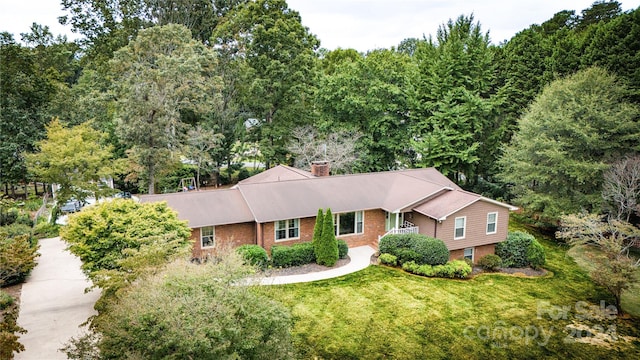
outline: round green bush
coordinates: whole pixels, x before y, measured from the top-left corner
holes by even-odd
[[[530,234],[525,232],[517,231],[509,233],[506,240],[496,245],[496,254],[503,260],[503,266],[519,268],[528,266],[527,253],[528,247],[535,238]]]
[[[235,250],[242,256],[246,263],[257,267],[261,269],[265,269],[268,263],[268,256],[266,250],[260,246],[256,245],[249,244],[247,245],[242,245]]]
[[[536,240],[534,236],[526,232],[516,231],[508,234],[507,240],[496,245],[496,255],[500,256],[502,260],[502,265],[506,267],[513,267],[517,268],[530,266],[536,268],[542,266],[545,262],[544,248]]]
[[[541,267],[545,264],[546,260],[544,249],[542,245],[538,241],[534,239],[529,246],[527,250],[527,260],[529,264],[532,268],[537,269]]]
[[[420,234],[398,234],[396,235],[388,235],[381,239],[379,245],[379,249],[381,253],[388,253],[397,256],[400,264],[411,261],[415,261],[419,265],[427,264],[432,265],[438,265],[445,264],[449,258],[449,252],[446,246],[442,240],[437,239]]]
[[[418,262],[419,264],[438,265],[446,264],[449,259],[449,251],[442,240],[424,236],[421,238],[415,237],[413,240],[412,249],[420,255]]]
[[[485,270],[488,271],[492,272],[497,270],[501,267],[502,263],[502,259],[497,255],[493,254],[489,254],[479,259],[478,264],[481,267]]]

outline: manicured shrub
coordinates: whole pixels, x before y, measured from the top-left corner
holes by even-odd
[[[316,259],[315,257],[313,244],[309,242],[307,243],[302,243],[289,246],[274,246],[271,248],[272,264],[275,267],[288,267],[304,265],[309,263],[313,263]]]
[[[411,249],[405,248],[400,248],[395,251],[395,255],[396,255],[400,264],[404,264],[406,262],[413,262],[420,263],[420,258],[421,258],[420,254],[415,251]]]
[[[257,267],[261,269],[265,269],[269,261],[267,253],[265,249],[258,245],[249,244],[238,247],[236,250],[242,257],[246,264],[252,265]]]
[[[339,256],[338,254],[339,259],[344,259],[347,257],[348,253],[348,246],[346,242],[346,241],[339,239],[338,241],[337,239],[338,250]]]
[[[323,224],[322,235],[315,245],[315,250],[316,262],[321,265],[330,266],[328,267],[334,266],[338,259],[339,255],[337,240],[335,236],[334,230],[333,217],[330,209],[327,209],[326,213],[323,218]]]
[[[11,285],[23,282],[35,266],[36,262],[38,246],[32,246],[27,235],[12,237],[0,237],[0,285],[4,286]]]
[[[392,266],[397,266],[398,262],[397,257],[391,254],[386,253],[379,255],[378,259],[381,264]]]
[[[445,264],[453,269],[453,277],[458,278],[467,278],[472,272],[472,267],[464,261],[458,260],[455,260]]]
[[[497,255],[493,254],[488,254],[483,257],[478,261],[478,265],[484,269],[484,270],[492,272],[497,270],[501,267],[502,263],[502,259]]]
[[[324,217],[322,209],[318,209],[318,211],[315,222],[314,226],[313,235],[312,241],[314,245],[314,247],[318,245],[319,245],[322,234],[323,225],[324,221],[323,222]]]
[[[413,250],[420,254],[421,258],[418,263],[433,265],[445,264],[449,259],[449,252],[446,246],[442,240],[424,236],[420,237],[414,237],[412,247]]]
[[[503,266],[508,267],[513,267],[517,268],[522,267],[533,266],[538,267],[543,265],[545,261],[544,249],[535,239],[531,234],[525,232],[517,231],[508,234],[507,240],[496,245],[496,253],[502,260]]]
[[[410,261],[414,261],[418,264],[425,264],[434,265],[445,264],[449,258],[449,252],[445,244],[441,240],[433,238],[420,234],[396,234],[385,236],[380,242],[379,247],[380,253],[388,253],[397,256],[400,263]]]
[[[398,249],[405,248],[409,248],[410,244],[408,240],[408,235],[395,234],[391,234],[384,237],[380,240],[379,245],[379,251],[382,253],[387,253],[394,254]]]
[[[529,246],[527,250],[527,260],[529,264],[532,268],[537,269],[541,267],[545,264],[546,260],[544,249],[542,245],[538,241],[534,239]]]
[[[402,266],[403,270],[418,275],[429,277],[454,278],[466,278],[472,273],[472,268],[465,262],[461,260],[455,260],[444,264],[433,266],[426,264],[420,265],[413,261],[405,263]]]

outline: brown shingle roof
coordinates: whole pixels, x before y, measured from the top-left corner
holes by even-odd
[[[436,219],[440,219],[481,199],[505,206],[509,206],[462,190],[454,183],[433,168],[324,177],[315,177],[310,173],[286,166],[278,166],[241,182],[232,189],[141,196],[142,202],[167,201],[168,205],[179,213],[180,219],[189,220],[189,226],[193,228],[212,225],[220,225],[255,221],[262,223],[271,221],[315,216],[319,208],[331,208],[334,213],[376,209],[382,209],[390,212],[415,210]]]
[[[256,183],[271,182],[293,180],[311,178],[315,177],[309,172],[284,165],[278,165],[239,182],[239,184],[251,184]]]
[[[322,177],[295,181],[243,184],[238,186],[258,222],[267,222],[277,220],[314,216],[319,208],[331,208],[334,213],[383,208],[388,211],[396,211],[443,190],[443,185],[405,175],[398,172],[383,172],[376,173]]]
[[[201,191],[183,192],[168,194],[146,195],[140,196],[140,201],[145,202],[166,201],[169,207],[177,211],[180,219],[189,221],[189,227],[194,228],[213,225],[221,225],[254,221],[254,217],[238,189],[229,189],[227,190],[219,190]]]
[[[414,211],[430,217],[437,220],[442,220],[462,209],[478,201],[486,201],[501,206],[509,208],[511,210],[516,210],[517,208],[510,205],[486,198],[480,195],[462,190],[457,189],[452,191],[449,191],[433,199],[413,208]]]

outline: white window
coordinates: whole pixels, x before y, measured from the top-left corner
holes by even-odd
[[[288,220],[281,220],[275,222],[275,241],[285,241],[299,238],[299,219],[290,219]]]
[[[497,220],[498,214],[497,212],[487,213],[487,223],[486,234],[495,234],[497,231]]]
[[[474,253],[474,248],[465,248],[464,251],[464,258],[467,259],[471,260],[473,263]]]
[[[461,239],[465,238],[465,233],[466,217],[456,217],[455,220],[454,235],[454,239]]]
[[[364,232],[364,211],[356,211],[358,212],[353,212],[334,214],[334,227],[336,236],[344,235],[361,234]]]
[[[201,248],[211,248],[215,246],[215,227],[213,226],[208,226],[206,227],[202,227],[200,230],[201,244]]]

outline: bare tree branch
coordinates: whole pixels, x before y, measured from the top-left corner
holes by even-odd
[[[602,193],[603,198],[608,206],[612,216],[620,220],[624,220],[628,222],[632,213],[640,210],[639,204],[640,196],[640,156],[636,155],[632,157],[627,157],[613,164],[609,170],[604,175],[604,181]]]
[[[356,149],[356,143],[361,136],[358,132],[339,131],[323,136],[312,126],[306,126],[297,128],[292,131],[292,140],[287,148],[295,157],[295,166],[302,169],[309,170],[313,161],[325,160],[330,162],[332,171],[339,173],[352,173],[354,164],[358,161],[358,155]]]

